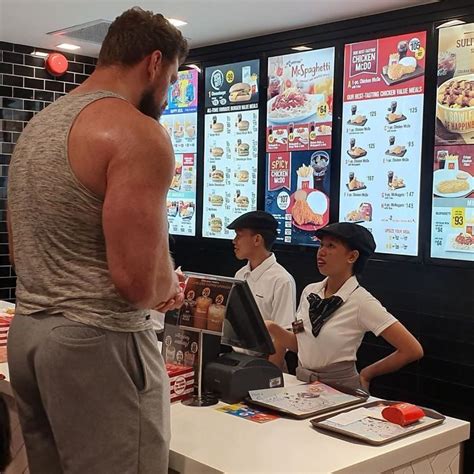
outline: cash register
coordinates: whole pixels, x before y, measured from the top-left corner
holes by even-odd
[[[229,296],[223,328],[221,344],[232,349],[205,365],[203,373],[204,390],[216,393],[219,398],[227,403],[235,403],[244,399],[250,390],[281,387],[283,383],[283,376],[281,370],[267,360],[266,356],[275,353],[274,345],[247,282],[236,280]]]

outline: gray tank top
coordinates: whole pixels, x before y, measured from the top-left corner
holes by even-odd
[[[64,96],[31,119],[16,145],[9,170],[8,199],[15,254],[17,313],[23,315],[42,313],[49,315],[59,314],[74,321],[115,331],[139,331],[151,328],[151,323],[146,317],[147,311],[136,309],[119,294],[112,281],[108,269],[102,223],[103,200],[91,192],[78,181],[70,166],[67,148],[69,131],[79,113],[92,102],[108,97],[122,97],[107,91],[97,91],[90,93]]]

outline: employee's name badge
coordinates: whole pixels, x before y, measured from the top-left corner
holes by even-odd
[[[292,329],[294,334],[298,334],[299,333],[304,332],[304,324],[302,319],[298,319],[292,322]]]

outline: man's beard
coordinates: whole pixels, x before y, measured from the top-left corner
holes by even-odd
[[[156,103],[154,97],[152,89],[149,89],[144,91],[138,105],[138,110],[144,114],[158,121],[159,121],[161,116],[164,109],[163,107]]]

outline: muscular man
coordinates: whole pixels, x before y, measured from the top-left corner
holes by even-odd
[[[31,473],[167,473],[169,437],[169,388],[167,376],[147,311],[152,308],[163,311],[181,306],[183,297],[169,252],[166,213],[166,196],[174,170],[174,155],[167,133],[157,121],[165,106],[168,88],[177,78],[178,68],[187,55],[187,41],[162,15],[134,8],[125,12],[112,23],[102,46],[96,70],[82,85],[35,116],[25,129],[16,147],[10,169],[9,192],[9,235],[17,276],[17,314],[10,329],[8,350],[12,385],[16,395]]]

